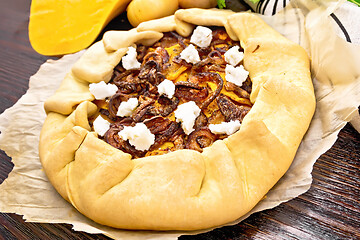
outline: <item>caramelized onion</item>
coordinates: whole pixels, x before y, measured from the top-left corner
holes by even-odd
[[[175,32],[171,32],[171,35],[175,37],[176,39],[177,37],[178,42],[181,47],[185,49],[186,47],[189,43],[189,39],[187,39],[181,36]]]
[[[142,157],[146,154],[145,153],[144,151],[140,151],[134,148],[129,142],[122,139],[117,133],[124,129],[124,126],[130,126],[129,122],[126,122],[122,121],[124,122],[115,123],[110,125],[110,129],[105,133],[104,138],[105,141],[114,147],[132,155],[133,156],[138,157]]]
[[[205,71],[205,67],[210,63],[211,63],[211,59],[210,58],[206,58],[197,63],[193,65],[191,69],[191,74],[189,75],[197,75],[195,74],[203,72]]]
[[[204,58],[205,57],[211,52],[211,48],[202,48],[198,47],[197,50],[199,54],[200,58]]]
[[[211,116],[208,119],[209,124],[219,124],[223,122],[225,122],[225,118],[223,114],[222,114],[220,110],[215,110],[217,111],[212,112]]]
[[[159,134],[159,132],[166,130],[166,129],[171,122],[172,121],[167,118],[160,117],[158,116],[144,121],[144,123],[151,132],[151,133],[155,134]]]
[[[158,42],[154,44],[154,47],[157,47],[168,48],[177,44],[178,43],[178,39],[172,35],[172,32],[166,32],[168,33],[164,33],[164,37]]]
[[[242,88],[250,94],[251,94],[252,88],[252,83],[250,79],[248,77],[247,79],[244,83],[243,81]]]
[[[206,116],[202,111],[199,116],[196,118],[194,126],[195,129],[207,126],[208,122],[208,120]]]
[[[151,84],[154,84],[156,81],[156,73],[160,71],[161,70],[160,65],[159,63],[154,60],[149,60],[143,64],[141,69],[139,75],[138,74],[139,79],[144,79],[148,80]]]
[[[173,134],[173,136],[168,140],[172,142],[173,142],[175,151],[176,150],[183,149],[185,148],[185,134],[182,128],[180,126]]]
[[[179,56],[181,55],[178,55],[174,57],[173,60],[174,63],[188,67],[192,67],[192,64],[187,62],[183,59]]]
[[[154,115],[160,115],[164,117],[167,116],[174,111],[177,107],[179,103],[179,99],[176,97],[171,98],[173,99],[168,99],[167,97],[161,96],[158,99],[158,103],[152,110],[151,108],[151,113]]]
[[[218,51],[212,51],[207,57],[192,66],[190,75],[195,75],[198,73],[214,71],[223,72],[225,71],[226,62],[225,61],[221,56],[220,52]]]
[[[206,108],[220,93],[223,86],[223,80],[219,74],[217,73],[209,72],[205,72],[207,73],[200,73],[197,75],[199,82],[215,82],[217,85],[217,87],[215,91],[203,102],[202,103],[199,107],[202,109]]]
[[[108,107],[109,116],[107,116],[111,119],[115,119],[117,118],[117,114],[118,108],[121,102],[126,101],[131,97],[132,96],[130,96],[126,94],[120,93],[122,92],[118,92],[112,96],[109,100]]]
[[[136,76],[139,72],[141,70],[137,69],[129,69],[131,70],[126,70],[122,72],[114,71],[114,75],[112,79],[112,80],[116,86],[117,84],[125,80],[122,79],[130,75],[134,75]]]
[[[201,104],[201,102],[205,100],[208,95],[208,90],[206,87],[202,87],[195,83],[180,81],[182,82],[179,82],[175,83],[176,88],[175,92],[175,96],[183,100],[184,101],[193,101],[197,103],[197,104]]]
[[[221,52],[219,50],[215,50],[213,51],[208,54],[208,57],[212,60],[210,61],[214,64],[213,65],[217,66],[222,65],[225,69],[226,63],[226,62],[222,56]]]
[[[160,58],[162,64],[169,62],[170,57],[166,49],[162,48],[163,47],[158,47],[157,49],[156,47],[155,53],[159,54],[158,55],[158,58]]]
[[[248,99],[250,98],[250,94],[246,91],[240,87],[235,84],[230,82],[226,82],[224,86],[226,90],[231,91],[232,91],[240,97],[244,98],[248,98]]]
[[[142,91],[143,87],[142,86],[140,86],[147,83],[145,79],[139,79],[138,75],[140,71],[139,69],[134,69],[130,70],[127,70],[122,73],[115,74],[115,75],[113,79],[114,84],[118,87],[120,92],[126,94],[134,93],[138,93]]]
[[[196,151],[202,152],[202,148],[204,148],[210,146],[216,139],[216,135],[212,133],[211,132],[207,127],[203,127],[195,130],[188,136],[188,139],[186,143],[186,148],[189,149],[198,150]]]
[[[136,109],[131,116],[134,121],[136,122],[140,122],[147,118],[147,115],[149,115],[149,110],[154,107],[150,105],[156,101],[154,99],[148,98],[141,98],[143,97],[139,98],[140,104]],[[153,116],[151,113],[150,116]]]
[[[168,53],[165,49],[161,47],[157,47],[154,52],[150,52],[144,56],[143,62],[147,62],[151,60],[157,62],[161,68],[162,64],[166,63],[169,61],[170,57]]]
[[[144,121],[144,123],[155,136],[155,141],[153,145],[151,146],[149,150],[154,150],[161,146],[164,143],[169,140],[178,129],[180,127],[178,123],[172,121],[167,118],[159,117],[154,117],[154,118]]]
[[[211,44],[211,46],[215,46],[220,44],[224,44],[228,45],[229,42],[231,42],[231,40],[230,38],[224,29],[216,29],[215,31],[214,29],[212,36],[213,36]]]
[[[148,49],[149,48],[143,45],[138,45],[136,49],[137,53],[137,59],[140,63],[143,62],[144,57],[146,54]]]
[[[217,103],[221,112],[224,116],[227,122],[230,121],[234,120],[238,120],[241,122],[250,109],[250,107],[241,105],[237,105],[231,101],[228,97],[222,94],[219,94],[221,95],[217,97]]]

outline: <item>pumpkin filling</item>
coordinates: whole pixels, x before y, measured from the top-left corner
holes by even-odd
[[[107,95],[97,97],[95,84],[90,84],[90,91],[95,97],[94,103],[98,106],[99,112],[89,119],[94,131],[98,133],[99,137],[114,147],[130,154],[135,158],[162,154],[181,149],[193,149],[201,152],[203,148],[210,146],[214,141],[225,138],[238,130],[243,119],[252,107],[250,100],[251,84],[248,73],[242,66],[242,49],[237,42],[231,40],[224,29],[197,27],[191,36],[186,38],[181,36],[174,32],[165,33],[163,38],[150,47],[136,44],[136,49],[131,47],[120,63],[115,67],[113,75],[108,84],[102,83],[109,90]]]

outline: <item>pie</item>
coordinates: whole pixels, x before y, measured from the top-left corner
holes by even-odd
[[[116,228],[156,230],[192,230],[209,228],[234,221],[248,212],[260,201],[288,169],[307,130],[315,109],[315,98],[310,73],[308,56],[303,48],[287,39],[270,27],[256,15],[249,13],[236,13],[226,10],[187,9],[178,11],[172,16],[143,23],[136,28],[128,31],[112,31],[105,33],[104,38],[89,48],[74,65],[55,94],[44,103],[47,116],[41,132],[39,151],[41,162],[50,181],[61,196],[73,205],[78,211],[98,223]]]

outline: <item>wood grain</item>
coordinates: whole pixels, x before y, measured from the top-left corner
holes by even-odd
[[[340,133],[337,141],[334,146],[317,160],[313,170],[313,184],[309,191],[298,197],[273,209],[254,214],[244,221],[234,226],[224,227],[202,234],[194,236],[189,235],[181,236],[181,240],[194,239],[328,239],[360,239],[360,169],[360,135],[348,124]],[[35,73],[39,67],[48,57],[37,54],[31,47],[28,39],[27,30],[30,2],[25,0],[1,0],[0,5],[0,113],[15,103],[27,90],[29,77]],[[0,239],[109,239],[108,237],[98,234],[93,235],[81,232],[76,232],[71,229],[71,225],[63,224],[45,224],[24,222],[21,216],[14,214],[0,213]],[[0,183],[4,180],[13,167],[12,160],[0,151]],[[112,22],[106,29],[127,29],[129,26],[122,16]]]

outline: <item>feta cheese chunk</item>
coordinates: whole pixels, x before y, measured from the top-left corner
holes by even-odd
[[[151,133],[144,123],[138,123],[133,127],[129,126],[125,126],[123,130],[121,130],[118,134],[124,141],[129,140],[129,143],[137,149],[141,151],[148,150],[152,144],[154,144],[155,139],[155,135]]]
[[[100,114],[94,121],[93,124],[94,131],[99,135],[102,136],[109,130],[110,126],[110,122],[109,122],[103,118],[102,117]]]
[[[199,62],[200,62],[200,57],[197,50],[196,49],[194,45],[191,44],[183,50],[180,54],[180,58],[185,60],[186,62],[190,63],[195,64]]]
[[[127,70],[138,68],[140,68],[141,64],[137,61],[137,53],[135,48],[133,47],[128,47],[128,50],[126,55],[122,57],[122,63],[123,67]]]
[[[116,85],[112,84],[107,84],[103,81],[102,81],[98,83],[93,83],[89,84],[89,90],[92,95],[94,95],[95,99],[100,100],[104,100],[104,99],[113,95],[117,92],[118,89]]]
[[[249,72],[245,70],[243,66],[242,65],[238,67],[234,67],[231,65],[227,65],[225,69],[225,80],[233,83],[239,86],[242,86],[242,84],[247,78],[249,74]]]
[[[138,105],[138,99],[136,98],[131,98],[127,100],[129,101],[124,101],[120,104],[116,115],[122,117],[126,117],[131,115],[137,107]]]
[[[209,124],[209,128],[212,133],[217,134],[225,134],[230,135],[234,133],[240,129],[241,124],[239,120],[234,120],[236,121],[224,122],[220,124]]]
[[[212,40],[212,30],[209,28],[201,26],[197,26],[193,32],[193,33],[191,37],[190,42],[202,48],[207,47],[209,46]]]
[[[200,115],[201,110],[196,104],[193,100],[189,102],[185,103],[178,106],[177,110],[174,111],[176,120],[177,122],[181,122],[181,125],[184,131],[188,136],[194,129],[193,127],[195,123],[195,119]]]
[[[172,98],[175,92],[175,86],[173,82],[167,79],[165,79],[157,86],[159,94],[162,95],[164,95],[170,99]]]
[[[239,51],[239,46],[235,46],[231,48],[224,54],[225,60],[227,63],[233,65],[231,66],[235,66],[239,64],[243,59],[244,53]]]

